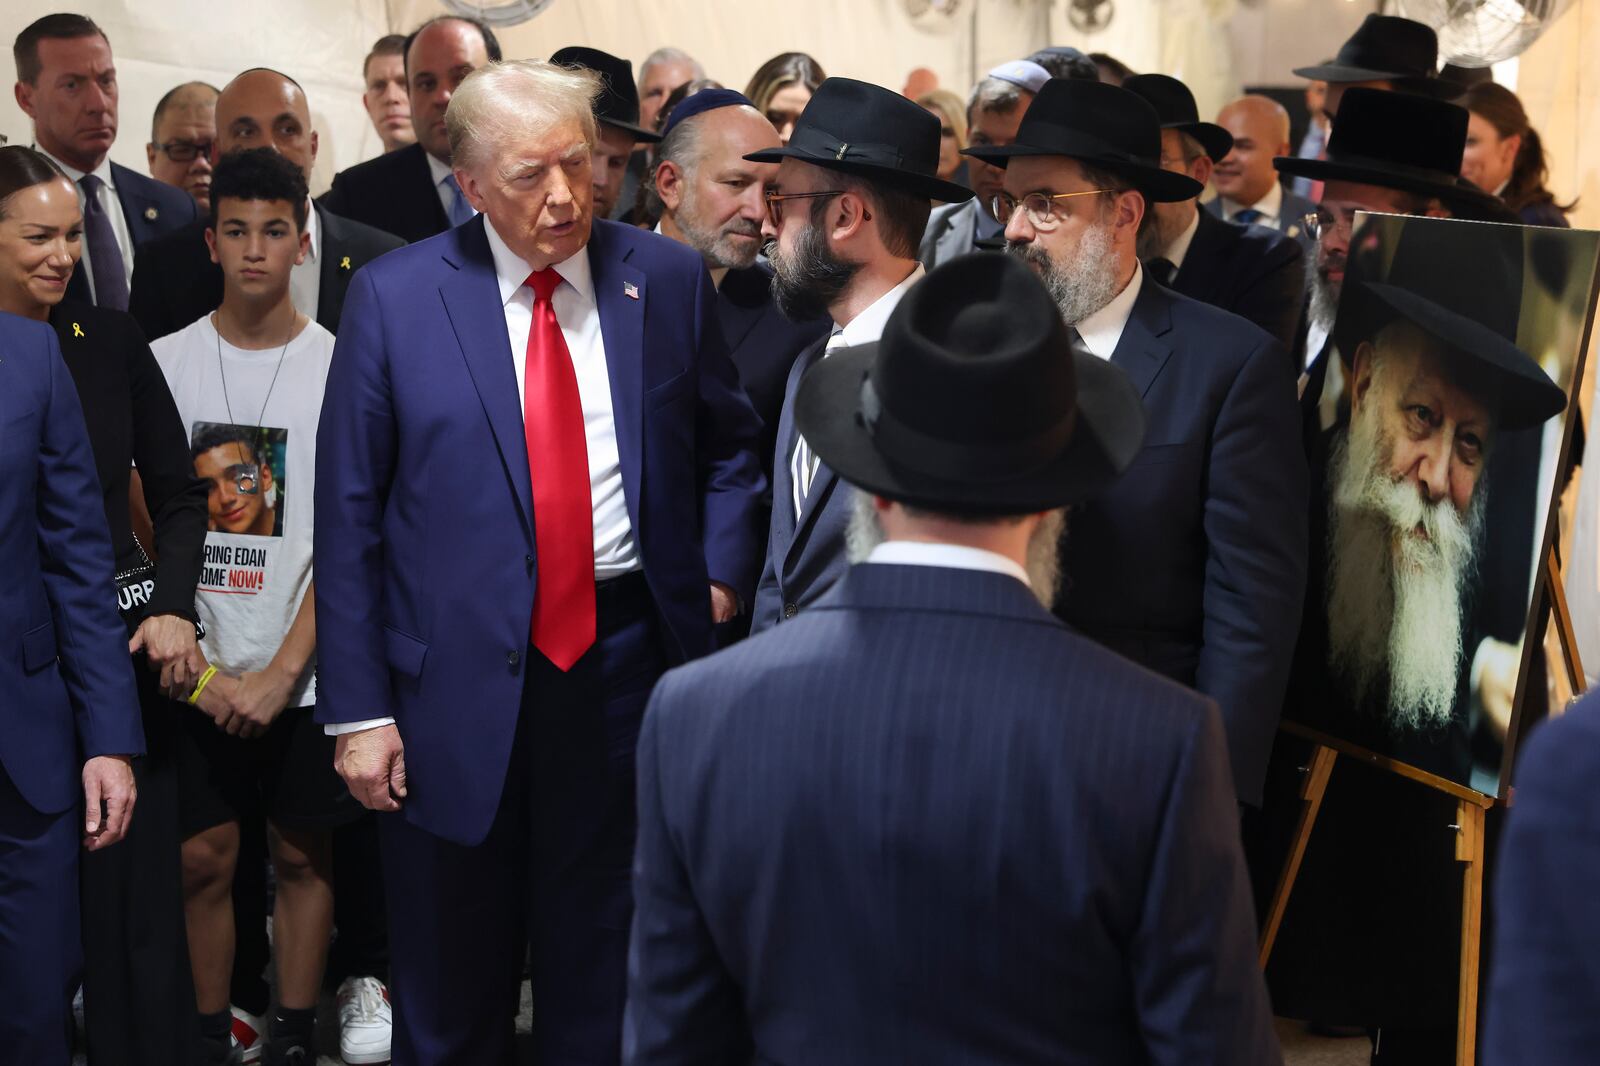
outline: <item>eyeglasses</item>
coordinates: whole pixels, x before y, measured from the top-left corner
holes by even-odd
[[[1350,236],[1354,212],[1360,208],[1346,210],[1332,205],[1323,204],[1314,212],[1304,215],[1301,221],[1306,232],[1315,242],[1326,236],[1340,235],[1348,241]]]
[[[1019,200],[1003,192],[991,199],[991,210],[994,218],[1003,225],[1008,224],[1016,209],[1021,206],[1030,225],[1038,232],[1049,232],[1056,228],[1060,220],[1055,201],[1075,197],[1117,192],[1113,189],[1093,189],[1053,194],[1038,192],[1029,193]]]
[[[801,193],[789,193],[765,192],[764,197],[769,219],[775,228],[781,225],[783,214],[782,202],[790,200],[823,198],[841,195],[846,191],[841,189]],[[870,220],[870,213],[864,213],[865,219]]]
[[[199,143],[180,140],[175,140],[168,142],[154,144],[156,148],[165,154],[170,161],[177,163],[187,163],[192,162],[200,155],[210,156],[213,146],[212,142],[205,142]]]

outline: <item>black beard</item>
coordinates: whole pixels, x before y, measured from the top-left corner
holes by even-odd
[[[768,243],[768,257],[774,269],[771,291],[778,309],[788,319],[796,322],[814,320],[826,316],[829,308],[845,290],[859,271],[860,264],[845,261],[834,255],[818,228],[811,224],[799,238],[792,258],[780,252],[775,241]]]

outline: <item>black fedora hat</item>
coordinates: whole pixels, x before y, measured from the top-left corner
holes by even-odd
[[[638,141],[655,142],[662,140],[660,135],[639,125],[640,110],[638,94],[630,63],[626,60],[596,49],[580,46],[569,46],[559,50],[550,57],[550,62],[558,65],[585,68],[601,75],[602,91],[595,104],[596,118],[601,122],[632,134]]]
[[[1074,356],[1059,310],[1038,278],[1020,259],[1000,253],[978,252],[942,264],[909,291],[890,317],[878,344],[841,349],[804,376],[796,401],[796,423],[818,455],[845,480],[865,490],[914,505],[998,514],[1034,513],[1085,500],[1114,480],[1132,462],[1143,441],[1145,418],[1140,396],[1123,370],[1086,352]]]
[[[941,123],[931,112],[899,94],[877,85],[841,77],[824,79],[798,118],[787,145],[755,152],[743,157],[753,162],[778,162],[787,158],[872,179],[944,202],[964,202],[974,195],[969,188],[937,178]]]
[[[1453,200],[1463,193],[1458,181],[1469,119],[1466,110],[1446,101],[1370,88],[1348,89],[1331,126],[1324,159],[1276,157],[1273,164],[1279,172],[1320,181],[1344,181],[1373,185]]]
[[[1385,81],[1404,83],[1399,87],[1431,94],[1435,88],[1424,83],[1436,81],[1438,50],[1437,33],[1426,24],[1400,17],[1368,14],[1331,62],[1292,70],[1295,75],[1309,79],[1338,83]],[[1436,90],[1442,95],[1458,91],[1451,87]]]
[[[1201,121],[1193,94],[1183,82],[1164,74],[1141,74],[1126,78],[1122,87],[1139,95],[1148,101],[1156,111],[1163,130],[1170,129],[1192,136],[1199,142],[1212,162],[1219,162],[1231,152],[1234,138],[1228,130],[1213,123]]]
[[[1052,78],[1043,86],[1030,105],[1011,145],[970,147],[963,153],[1001,167],[1018,156],[1059,156],[1077,159],[1127,179],[1152,202],[1174,202],[1198,197],[1204,187],[1186,175],[1165,171],[1160,165],[1160,120],[1154,108],[1142,96],[1123,88],[1098,82]]]
[[[1470,378],[1499,404],[1499,428],[1520,429],[1538,425],[1567,408],[1567,395],[1516,342],[1523,297],[1524,237],[1523,228],[1446,219],[1407,219],[1401,222],[1388,272],[1382,282],[1349,276],[1336,327],[1341,354],[1348,360],[1357,345],[1397,319],[1412,322],[1445,347],[1453,358],[1468,357],[1475,363]],[[1355,268],[1358,272],[1378,257],[1368,256]]]

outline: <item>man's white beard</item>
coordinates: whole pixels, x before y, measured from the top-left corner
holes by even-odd
[[[1067,509],[1061,508],[1047,513],[1029,540],[1025,568],[1031,590],[1045,608],[1052,608],[1057,594],[1060,571],[1060,544],[1066,521]],[[856,490],[854,497],[854,506],[846,537],[848,557],[851,563],[863,562],[878,545],[884,542],[885,537],[871,494]]]
[[[1388,683],[1387,723],[1399,730],[1433,729],[1450,721],[1456,700],[1461,665],[1464,592],[1475,561],[1487,487],[1480,479],[1465,520],[1447,496],[1430,506],[1414,484],[1388,476],[1394,443],[1383,437],[1376,408],[1370,403],[1335,444],[1330,460],[1327,621],[1329,666],[1353,684],[1357,706],[1386,678]],[[1371,386],[1374,400],[1381,393],[1376,378]],[[1427,534],[1426,540],[1412,534],[1420,526]]]
[[[1034,267],[1067,323],[1074,326],[1107,305],[1118,293],[1112,255],[1112,226],[1108,223],[1099,223],[1084,234],[1071,258],[1057,264],[1038,243],[1008,245],[1009,250]]]
[[[1321,277],[1314,263],[1306,276],[1309,293],[1309,317],[1311,322],[1325,330],[1331,331],[1337,314],[1339,295],[1332,284]]]

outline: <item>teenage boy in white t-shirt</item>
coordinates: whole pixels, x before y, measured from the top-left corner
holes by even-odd
[[[229,990],[234,944],[231,886],[238,855],[240,817],[266,816],[277,887],[273,926],[278,998],[263,1056],[264,1066],[315,1060],[311,1036],[332,924],[330,830],[360,815],[333,768],[333,740],[311,721],[315,699],[312,558],[314,455],[317,426],[335,338],[292,306],[289,271],[306,253],[307,188],[301,169],[270,148],[229,154],[215,168],[207,242],[225,277],[220,309],[152,345],[189,434],[196,473],[211,483],[206,560],[196,605],[208,632],[201,646],[210,667],[192,695],[179,758],[187,925],[206,1064],[231,1061]]]

